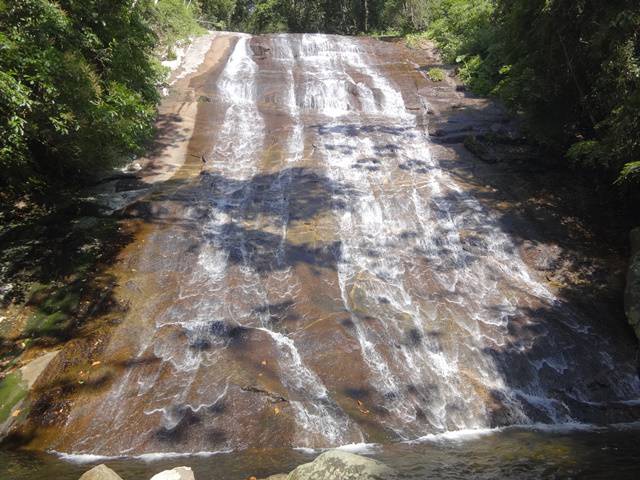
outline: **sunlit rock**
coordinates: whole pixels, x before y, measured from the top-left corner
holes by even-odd
[[[312,462],[307,464],[301,465],[288,475],[287,480],[310,480],[314,479],[331,480],[384,480],[397,478],[396,472],[382,463],[375,460],[350,453],[337,450],[332,450],[322,454]]]
[[[101,464],[84,473],[79,480],[123,480],[119,475],[105,465]]]
[[[178,467],[171,470],[164,471],[157,474],[152,477],[151,480],[195,480],[195,478],[192,470],[190,467],[186,467]]]

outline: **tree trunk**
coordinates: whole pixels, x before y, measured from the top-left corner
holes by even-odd
[[[364,6],[364,32],[367,33],[369,29],[369,13],[368,0],[363,0]]]

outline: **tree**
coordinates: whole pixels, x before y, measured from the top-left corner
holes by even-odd
[[[140,151],[145,140],[150,136],[158,97],[156,86],[160,71],[153,55],[156,38],[141,15],[146,6],[143,1],[134,6],[130,0],[114,0],[108,3],[97,0],[22,0],[18,2],[0,2],[0,148],[0,163],[3,173],[0,188],[18,193],[56,180],[78,178],[97,169],[106,168],[129,155]]]

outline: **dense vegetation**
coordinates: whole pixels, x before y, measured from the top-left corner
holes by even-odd
[[[146,140],[151,136],[156,104],[158,100],[157,85],[164,75],[155,53],[164,42],[172,42],[199,27],[182,0],[164,0],[156,4],[153,0],[111,0],[107,2],[99,0],[0,0],[0,166],[3,172],[0,183],[3,195],[42,191],[50,185],[73,183],[94,171],[107,168],[141,151]]]
[[[560,1],[553,0],[433,0],[432,19],[424,35],[436,41],[446,61],[458,63],[460,76],[478,93],[499,95],[515,111],[523,114],[535,139],[552,153],[556,153],[579,169],[614,181],[626,188],[632,188],[640,178],[640,27],[640,6],[633,0],[615,0],[608,2],[593,0]]]
[[[172,55],[171,44],[201,28],[198,24],[214,29],[232,29],[259,32],[286,31],[347,33],[380,32],[408,34],[409,42],[417,45],[425,37],[437,42],[446,61],[458,64],[459,75],[474,91],[498,96],[526,119],[532,136],[555,158],[560,158],[573,166],[630,190],[640,178],[640,9],[635,0],[570,0],[193,0],[20,0],[0,0],[0,167],[3,171],[0,187],[4,194],[38,191],[55,182],[70,183],[94,171],[111,166],[141,152],[152,133],[158,85],[163,75],[157,55]]]

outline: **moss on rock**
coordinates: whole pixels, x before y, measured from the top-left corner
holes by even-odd
[[[20,372],[16,371],[7,375],[0,383],[0,424],[4,423],[10,416],[15,406],[24,399],[27,393],[27,387],[26,382],[23,381]]]

